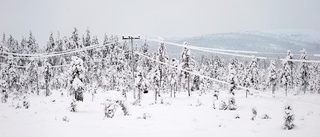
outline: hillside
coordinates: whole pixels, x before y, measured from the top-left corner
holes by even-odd
[[[287,50],[291,50],[295,55],[300,55],[299,51],[304,48],[306,49],[309,54],[320,53],[320,32],[315,31],[299,30],[278,30],[274,31],[255,32],[251,31],[247,32],[222,33],[210,34],[200,36],[184,38],[165,38],[165,40],[170,42],[179,43],[187,42],[191,45],[196,46],[225,49],[240,50],[256,51],[266,53],[272,53],[277,56],[284,57]],[[170,54],[176,56],[181,51],[181,47],[169,46],[167,44],[167,48]],[[150,45],[154,45],[157,43],[150,42]],[[150,46],[152,50],[152,47],[157,49],[157,46]],[[309,56],[310,58],[314,57]]]

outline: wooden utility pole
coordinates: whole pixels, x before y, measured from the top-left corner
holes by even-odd
[[[125,40],[130,40],[131,42],[131,53],[132,59],[131,57],[132,61],[132,77],[133,75],[132,79],[133,77],[132,83],[133,93],[134,99],[136,99],[135,90],[134,86],[135,82],[134,68],[135,64],[134,52],[133,49],[134,51],[133,44],[133,39],[140,39],[140,36],[134,37],[130,36],[126,37],[122,36],[122,39]]]

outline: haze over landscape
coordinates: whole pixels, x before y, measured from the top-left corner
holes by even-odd
[[[187,0],[163,0],[159,1],[137,0],[132,1],[122,0],[93,0],[89,1],[67,0],[50,0],[46,1],[40,0],[1,0],[0,9],[0,16],[1,20],[0,31],[7,34],[11,34],[20,41],[22,36],[27,37],[31,29],[41,48],[47,43],[51,31],[56,35],[59,30],[61,36],[70,36],[75,26],[78,28],[80,36],[85,35],[85,31],[88,27],[92,33],[97,35],[100,41],[104,37],[104,33],[118,35],[134,35],[164,37],[188,37],[216,33],[275,30],[284,29],[304,29],[318,31],[320,30],[320,7],[319,9],[320,1],[316,0],[258,0],[203,0],[199,1]]]

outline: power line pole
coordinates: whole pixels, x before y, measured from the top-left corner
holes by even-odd
[[[133,75],[132,79],[133,78],[132,82],[133,94],[135,100],[136,98],[134,85],[135,83],[135,77],[134,70],[135,62],[134,53],[133,49],[134,51],[133,44],[133,39],[140,39],[140,36],[135,37],[131,36],[127,36],[127,37],[122,36],[122,40],[130,40],[131,42],[131,53],[132,59],[131,57],[132,61],[132,77]]]

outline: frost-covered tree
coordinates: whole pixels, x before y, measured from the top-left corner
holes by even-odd
[[[28,43],[27,47],[29,48],[31,53],[37,53],[39,49],[39,47],[37,43],[36,44],[36,40],[34,36],[33,37],[31,30],[29,34],[29,39],[27,43]]]
[[[250,81],[249,80],[251,87],[253,87],[254,89],[258,89],[258,85],[259,81],[258,82],[259,76],[259,70],[257,64],[257,59],[255,56],[251,61],[251,63],[249,65],[248,76],[250,77],[248,77]]]
[[[236,61],[237,63],[236,59],[230,59],[230,60],[228,68],[228,81],[230,84],[229,93],[233,95],[235,94],[234,91],[235,88],[236,90],[236,80],[237,70]]]
[[[309,79],[309,67],[307,63],[305,62],[303,62],[301,63],[299,68],[300,68],[299,75],[300,85],[302,86],[302,90],[305,94],[306,92],[306,91]],[[307,53],[305,49],[301,50],[301,55],[300,59],[303,60],[307,60]]]
[[[18,43],[15,42],[17,42],[12,36],[11,34],[7,42],[6,46],[8,47],[8,51],[15,53],[17,52],[17,49]]]
[[[55,47],[55,42],[53,37],[53,33],[51,32],[49,39],[49,41],[47,43],[46,52],[48,53],[53,51]]]
[[[294,117],[293,110],[291,105],[287,104],[286,106],[285,104],[284,112],[285,116],[284,117],[285,120],[283,128],[284,129],[290,130],[294,128],[294,124],[293,123]]]
[[[185,48],[184,46],[182,53],[181,51],[181,58],[180,65],[182,69],[189,71],[191,71],[191,65],[192,67],[191,60],[191,53],[189,49],[187,48],[188,44],[189,43],[184,42],[184,44]],[[187,87],[189,97],[191,95],[190,90],[190,76],[189,72],[183,71],[180,75],[181,82],[183,82],[183,85],[188,84]]]
[[[74,30],[72,34],[71,41],[72,39],[72,43],[71,44],[73,45],[71,49],[77,48],[81,48],[82,46],[82,44],[78,35],[78,31],[75,27]]]
[[[50,91],[49,87],[49,83],[51,79],[51,75],[52,77],[51,72],[51,64],[46,60],[45,59],[44,66],[44,74],[45,84],[46,90],[45,95],[48,96],[51,94]]]
[[[138,90],[138,94],[137,99],[134,104],[136,105],[140,105],[142,97],[142,93],[146,90],[148,84],[147,83],[142,73],[140,72],[139,72],[138,76],[137,80],[138,79],[135,84],[135,86]]]
[[[165,82],[166,84],[167,80],[167,76],[168,78],[166,71],[167,73],[167,71],[166,67],[162,64],[159,63],[157,66],[157,70],[159,74],[159,80],[157,85],[159,86],[158,93],[157,91],[156,96],[158,95],[160,98],[160,91],[163,87]],[[163,42],[161,42],[158,49],[156,60],[163,63],[168,63],[168,58],[169,58],[166,51],[166,48]]]
[[[83,60],[75,56],[72,56],[72,59],[71,66],[69,70],[69,75],[71,87],[71,94],[74,94],[76,101],[83,101],[83,100],[84,82],[83,84],[85,69],[83,65]]]
[[[246,73],[246,69],[244,64],[243,63],[239,63],[238,73],[237,76],[238,76],[237,79],[238,79],[237,83],[242,86],[248,87],[247,84],[248,86],[247,77],[248,79],[248,74]]]
[[[171,97],[176,97],[176,93],[178,85],[178,77],[177,70],[175,68],[171,68],[171,66],[168,70],[169,76],[170,89],[171,91],[170,93]],[[175,58],[172,58],[170,62],[170,65],[176,67],[178,67],[179,63]]]
[[[87,28],[86,32],[87,34],[85,39],[85,43],[83,43],[85,47],[86,47],[91,45],[90,32],[89,28]]]
[[[103,45],[105,46],[105,49],[103,51],[103,58],[107,57],[108,53],[109,55],[110,53],[109,43],[111,43],[107,35],[105,33]]]
[[[237,107],[236,104],[234,96],[235,95],[234,91],[236,88],[236,77],[237,73],[236,62],[238,62],[234,59],[230,59],[230,62],[228,68],[229,72],[228,77],[228,81],[230,84],[229,92],[228,105],[229,110],[236,110]]]
[[[288,50],[286,59],[283,62],[283,70],[281,75],[281,79],[282,83],[285,87],[286,94],[287,94],[288,88],[288,86],[292,84],[293,82],[292,78],[293,78],[292,74],[293,62],[289,60],[294,58],[292,56],[292,55],[290,50]]]
[[[273,95],[274,93],[276,89],[275,89],[277,81],[277,74],[276,69],[275,62],[276,61],[272,60],[270,61],[270,65],[268,69],[269,69],[268,80],[271,86],[272,91]]]
[[[19,93],[20,91],[19,92],[20,87],[19,82],[19,74],[17,72],[16,63],[13,59],[12,55],[9,55],[8,60],[8,64],[10,65],[6,65],[5,70],[6,79],[8,86],[9,91],[15,93]]]
[[[2,103],[6,103],[8,98],[8,93],[7,88],[8,90],[8,85],[6,81],[1,79],[0,80],[0,91],[2,96],[1,97],[1,101]]]
[[[27,42],[26,38],[23,37],[20,44],[22,52],[21,50],[22,55],[23,54],[25,54],[29,53],[29,50],[27,46]]]
[[[311,91],[320,93],[320,64],[316,63],[313,63],[310,68],[310,73],[309,84],[309,88]]]
[[[1,42],[0,43],[0,50],[1,54],[0,55],[3,55],[2,52],[7,51],[6,40],[5,33],[3,33],[3,38]],[[4,56],[0,56],[0,62],[2,62],[2,63],[5,62],[5,57]],[[3,69],[1,64],[0,65],[1,69]]]
[[[159,94],[160,90],[160,82],[161,84],[160,79],[160,72],[157,68],[153,73],[153,82],[155,93],[155,102],[157,102],[157,97],[160,97],[160,92]]]
[[[28,82],[30,83],[27,85],[31,87],[27,88],[31,90],[31,93],[35,93],[36,91],[37,95],[39,95],[38,82],[38,64],[37,60],[33,59],[30,59],[30,61],[26,67],[27,74],[26,74],[28,77]]]

